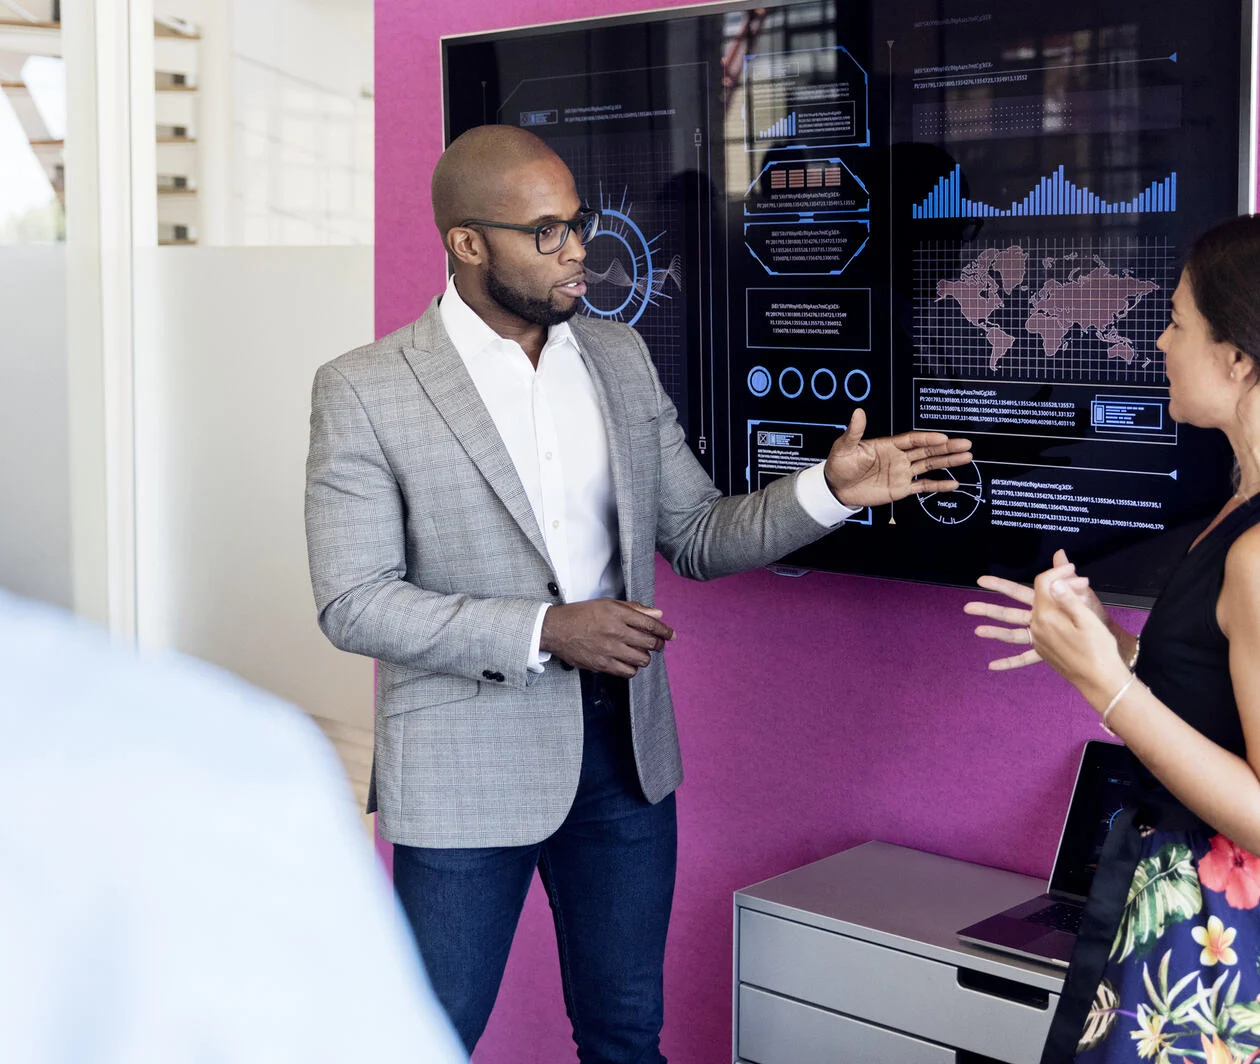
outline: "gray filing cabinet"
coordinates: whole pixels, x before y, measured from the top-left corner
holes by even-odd
[[[957,940],[955,930],[1043,892],[1043,880],[879,842],[870,842],[736,892],[734,899],[734,1054],[741,1064],[1037,1064],[1062,983],[1060,969],[971,947]]]

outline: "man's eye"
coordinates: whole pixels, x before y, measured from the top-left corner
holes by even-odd
[[[537,232],[539,239],[545,242],[549,239],[554,237],[558,229],[558,225],[554,223],[548,223],[538,227]]]

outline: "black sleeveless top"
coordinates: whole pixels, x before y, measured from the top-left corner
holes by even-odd
[[[1260,496],[1247,500],[1229,514],[1183,557],[1157,600],[1142,631],[1140,653],[1134,671],[1158,699],[1205,736],[1239,756],[1246,756],[1245,742],[1229,671],[1229,644],[1216,619],[1216,606],[1223,583],[1227,552],[1239,536],[1260,521]]]

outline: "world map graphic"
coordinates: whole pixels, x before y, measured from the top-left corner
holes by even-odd
[[[1029,253],[1019,245],[985,249],[963,267],[956,278],[943,278],[936,283],[936,302],[951,301],[966,320],[982,333],[989,350],[989,369],[996,370],[1018,339],[1011,329],[1009,313],[999,322],[996,315],[1014,305],[1024,332],[1036,338],[1045,357],[1052,358],[1061,352],[1075,330],[1104,344],[1107,357],[1129,364],[1138,356],[1134,340],[1120,332],[1121,322],[1148,296],[1162,287],[1157,282],[1133,275],[1128,269],[1112,269],[1102,258],[1071,253],[1040,258],[1040,275],[1030,278]]]

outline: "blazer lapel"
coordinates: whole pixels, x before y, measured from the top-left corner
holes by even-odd
[[[593,382],[606,428],[618,521],[618,536],[626,593],[630,594],[633,532],[633,473],[621,389],[616,376],[605,372],[610,360],[603,356],[602,344],[594,334],[581,327],[576,317],[570,323],[578,339],[579,351]]]
[[[544,540],[531,505],[508,452],[462,360],[442,326],[436,298],[414,328],[414,344],[403,346],[403,352],[420,385],[463,448],[535,548],[551,564]]]

